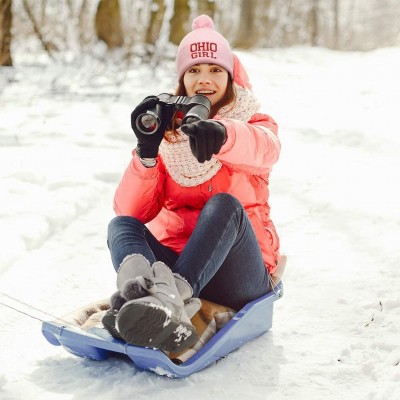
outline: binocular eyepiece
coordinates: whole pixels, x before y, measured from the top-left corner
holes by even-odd
[[[181,125],[193,123],[199,120],[204,120],[209,118],[211,106],[211,102],[205,95],[196,95],[191,97],[187,96],[175,96],[165,93],[163,93],[158,96],[159,101],[153,109],[150,109],[138,116],[135,122],[136,126],[141,133],[148,135],[154,134],[158,129],[160,125],[162,116],[162,108],[171,109],[172,114],[176,111],[182,111],[184,115]]]

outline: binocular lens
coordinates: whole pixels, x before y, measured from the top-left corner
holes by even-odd
[[[187,113],[183,119],[182,121],[182,125],[186,124],[190,124],[195,122],[197,121],[204,120],[208,119],[210,110],[203,104],[195,104]],[[208,99],[205,100],[209,101]]]
[[[188,116],[188,117],[183,119],[182,121],[182,125],[189,124],[191,124],[200,120],[200,118],[196,116]]]
[[[139,115],[136,121],[136,124],[141,133],[150,135],[154,133],[158,129],[160,122],[159,117],[150,111],[147,111],[146,113]]]

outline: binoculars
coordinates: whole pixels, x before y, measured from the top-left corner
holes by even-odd
[[[158,96],[159,101],[153,109],[146,110],[146,111],[138,116],[135,122],[137,129],[142,133],[148,135],[154,134],[160,126],[163,107],[171,109],[172,114],[177,111],[182,111],[184,115],[182,121],[182,125],[192,123],[200,120],[204,120],[209,118],[211,106],[211,102],[205,95],[196,95],[191,97],[185,96],[174,96],[167,93],[163,93]]]

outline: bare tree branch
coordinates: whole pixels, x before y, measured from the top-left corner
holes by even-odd
[[[27,0],[23,0],[23,5],[26,12],[32,24],[33,29],[35,34],[39,40],[41,44],[44,49],[48,54],[50,58],[54,59],[54,57],[51,50],[51,44],[47,41],[45,40],[34,15]]]

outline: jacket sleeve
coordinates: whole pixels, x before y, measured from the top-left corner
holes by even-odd
[[[118,186],[114,198],[114,210],[117,215],[131,216],[136,218],[145,223],[150,221],[160,212],[164,199],[164,190],[165,174],[161,167],[159,160],[154,168],[147,168],[142,165],[138,157],[133,151],[133,158],[125,171],[121,181]]]
[[[225,163],[235,168],[243,170],[255,175],[264,173],[271,168],[273,164],[277,162],[280,153],[281,145],[277,135],[278,129],[276,122],[270,117],[264,114],[255,114],[248,123],[234,119],[219,119],[218,121],[225,126],[227,134],[227,140],[216,157]]]

